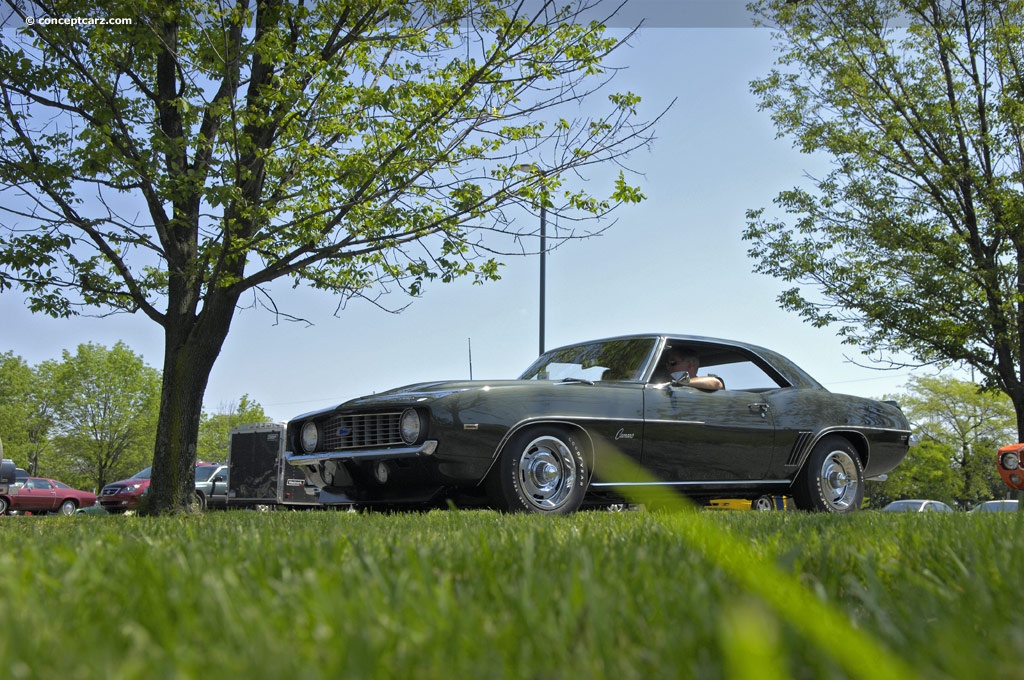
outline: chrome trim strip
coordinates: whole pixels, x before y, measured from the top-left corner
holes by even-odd
[[[540,416],[520,421],[509,427],[510,431],[518,429],[525,425],[546,422],[561,422],[567,424],[586,422],[607,422],[628,424],[633,423],[644,425],[649,424],[674,425],[707,425],[706,421],[660,419],[646,419],[640,418],[573,415],[564,415],[555,414],[551,415]]]
[[[294,465],[307,465],[319,463],[331,460],[382,460],[404,458],[414,458],[424,456],[429,456],[436,452],[438,444],[437,440],[428,440],[417,446],[387,449],[365,450],[353,450],[318,452],[310,454],[295,455],[289,452],[286,456],[287,461]]]
[[[590,486],[597,487],[654,487],[677,486],[729,486],[762,485],[766,484],[781,485],[788,485],[792,484],[792,480],[744,480],[710,481],[658,482],[593,482]]]
[[[705,426],[707,421],[672,420],[658,419],[650,419],[652,420],[642,421],[646,424],[673,425],[688,425]]]

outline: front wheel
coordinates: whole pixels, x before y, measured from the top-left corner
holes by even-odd
[[[510,512],[523,512],[553,514],[569,514],[579,509],[585,495],[588,482],[588,470],[583,450],[575,436],[560,428],[533,429],[517,433],[504,447],[489,480],[491,500],[500,509]]]
[[[6,497],[0,497],[0,516],[7,514],[10,507],[10,503]]]
[[[793,487],[794,497],[799,508],[812,511],[846,513],[854,511],[860,507],[864,497],[863,467],[857,451],[846,438],[830,435],[817,443]]]

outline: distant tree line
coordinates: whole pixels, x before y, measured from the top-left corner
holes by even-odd
[[[0,353],[0,439],[3,443],[3,453],[34,476],[53,477],[79,488],[97,490],[110,482],[127,477],[152,464],[162,375],[121,342],[110,348],[90,343],[79,345],[74,353],[64,351],[60,360],[51,360],[32,366],[11,352]],[[227,456],[229,432],[236,425],[268,420],[261,406],[244,394],[237,403],[221,405],[216,413],[202,412],[197,458],[207,461],[224,461]]]
[[[1009,490],[1001,480],[995,465],[997,448],[1017,441],[1017,422],[1013,403],[1006,394],[990,389],[984,389],[975,382],[939,377],[917,377],[908,382],[905,394],[886,397],[897,400],[911,423],[917,445],[911,448],[905,460],[882,482],[867,482],[867,507],[879,508],[893,500],[915,498],[940,500],[953,507],[968,509],[981,501],[1006,497]]]

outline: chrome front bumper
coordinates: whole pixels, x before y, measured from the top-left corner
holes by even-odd
[[[309,454],[295,454],[288,452],[286,456],[288,463],[298,466],[305,466],[317,464],[329,461],[369,461],[424,457],[433,455],[437,449],[438,444],[437,440],[428,440],[417,446],[382,449],[348,450],[316,452]]]

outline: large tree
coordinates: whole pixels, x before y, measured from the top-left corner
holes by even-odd
[[[203,393],[237,306],[258,301],[276,310],[269,283],[282,279],[347,296],[375,296],[388,281],[416,295],[428,280],[469,276],[480,282],[497,277],[496,249],[519,247],[535,226],[517,227],[510,203],[562,214],[563,220],[604,215],[619,203],[643,198],[621,172],[604,183],[584,185],[590,166],[618,159],[649,140],[650,122],[637,121],[637,97],[627,92],[592,98],[610,79],[600,62],[620,43],[604,34],[603,24],[580,20],[591,0],[519,2],[508,0],[101,0],[92,3],[6,0],[11,13],[0,50],[0,208],[8,213],[0,233],[0,288],[21,287],[32,309],[58,316],[89,310],[140,313],[162,327],[164,342],[162,397],[154,458],[151,510],[158,513],[182,510],[190,504]],[[102,22],[53,22],[46,18],[100,18]]]
[[[55,423],[54,411],[57,400],[54,377],[47,366],[31,367],[21,358],[10,352],[0,354],[0,436],[8,446],[2,454],[24,467],[31,476],[41,473],[40,461],[51,449],[51,432]]]
[[[20,357],[10,352],[0,353],[0,437],[7,448],[1,452],[4,457],[15,459],[20,466],[26,466],[31,448],[30,424],[34,408],[31,397],[34,381],[34,370]]]
[[[758,0],[753,10],[774,29],[780,54],[775,70],[752,85],[764,109],[771,113],[780,135],[791,138],[801,151],[832,160],[831,170],[777,196],[775,210],[751,210],[746,235],[759,271],[795,284],[779,297],[781,304],[817,326],[836,324],[845,340],[878,357],[903,364],[957,363],[973,367],[986,384],[1008,394],[1015,408],[1017,436],[1024,440],[1024,92],[1024,3],[1016,0]]]
[[[46,466],[50,473],[70,483],[101,489],[108,482],[127,476],[144,466],[152,449],[160,394],[160,374],[121,342],[111,348],[88,343],[79,345],[74,354],[65,351],[60,362],[45,362],[38,370],[50,372],[54,378],[53,437],[58,453]]]

